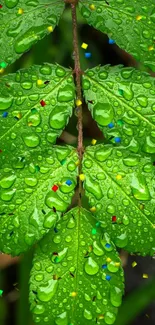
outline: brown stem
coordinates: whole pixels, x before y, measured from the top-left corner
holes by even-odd
[[[77,99],[80,100],[82,102],[81,80],[81,71],[79,54],[78,41],[77,21],[76,11],[76,7],[77,1],[73,2],[75,3],[71,3],[72,18],[73,32],[73,37],[74,57],[75,63],[74,72],[76,77],[76,81]],[[78,108],[78,149],[77,147],[79,158],[79,162],[80,160],[79,167],[79,174],[81,174],[82,166],[82,159],[84,150],[83,147],[83,137],[82,118],[82,105],[79,105]],[[79,205],[81,206],[82,183],[80,179],[79,178]]]

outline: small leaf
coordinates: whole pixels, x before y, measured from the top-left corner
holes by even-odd
[[[154,215],[155,211],[154,207],[155,201],[155,170],[150,157],[146,155],[141,156],[137,154],[132,154],[122,147],[118,148],[115,148],[110,145],[98,145],[94,147],[88,147],[84,155],[83,168],[83,172],[86,177],[84,184],[85,192],[89,199],[90,209],[93,207],[94,214],[102,224],[101,225],[109,234],[115,245],[126,250],[143,255],[149,254],[152,255],[155,253],[155,220]]]
[[[87,70],[83,77],[83,83],[84,95],[88,103],[88,107],[90,110],[99,127],[112,143],[120,143],[125,146],[131,151],[135,153],[142,151],[146,153],[155,153],[155,100],[154,96],[155,92],[154,79],[144,72],[141,72],[133,68],[124,68],[121,66],[112,67],[108,65],[107,66],[94,68],[90,70]]]
[[[54,227],[56,222],[67,209],[71,202],[71,199],[74,193],[74,189],[76,185],[77,167],[75,163],[78,158],[74,148],[68,147],[55,146],[51,147],[47,146],[45,150],[34,149],[29,152],[23,151],[23,156],[12,156],[6,156],[4,161],[0,160],[0,246],[0,250],[8,254],[17,255],[26,250],[47,233],[49,229]],[[67,185],[69,179],[71,184]]]
[[[1,156],[3,160],[6,153],[9,157],[12,153],[17,156],[18,152],[30,150],[34,148],[39,148],[43,149],[50,143],[55,143],[56,139],[62,132],[72,113],[72,108],[74,104],[75,90],[71,71],[60,66],[45,63],[41,66],[33,66],[30,68],[19,71],[15,74],[10,74],[3,77],[0,81],[0,122],[1,126],[0,131],[0,148],[2,152]],[[48,79],[49,83],[45,84]]]
[[[64,9],[64,2],[62,1],[55,2],[55,0],[47,0],[46,3],[42,0],[35,1],[11,0],[5,0],[4,5],[2,0],[3,7],[0,10],[0,20],[1,42],[1,48],[0,66],[3,67],[1,64],[6,64],[7,65],[12,63],[19,58],[22,54],[30,49],[33,45],[51,32],[52,32],[55,27],[58,23]]]
[[[54,324],[61,325],[89,323],[94,324],[103,322],[106,324],[113,324],[116,318],[117,312],[117,308],[121,303],[121,299],[123,291],[123,271],[121,267],[121,262],[113,244],[110,240],[108,234],[102,234],[101,228],[97,226],[95,218],[87,211],[78,207],[69,211],[57,225],[59,231],[57,235],[51,230],[38,245],[34,258],[30,281],[30,302],[34,320],[37,324],[39,318],[42,324]],[[106,249],[106,245],[110,245],[110,249]]]
[[[155,26],[155,15],[154,0],[143,0],[140,2],[130,0],[127,2],[123,0],[94,0],[92,8],[92,2],[87,0],[81,1],[79,1],[79,6],[81,14],[85,18],[89,25],[91,25],[102,32],[107,33],[109,37],[115,41],[117,45],[135,57],[136,60],[142,62],[146,66],[155,71],[155,62],[154,64],[155,54],[154,34]]]

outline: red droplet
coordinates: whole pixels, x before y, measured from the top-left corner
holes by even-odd
[[[116,216],[112,216],[112,222],[116,222],[117,221],[117,217]]]
[[[0,153],[2,153],[2,150],[0,148]]]
[[[3,7],[0,3],[0,9]]]
[[[55,193],[58,189],[58,186],[57,185],[53,185],[52,189]]]
[[[43,100],[41,100],[40,103],[43,108],[46,104],[47,103]]]

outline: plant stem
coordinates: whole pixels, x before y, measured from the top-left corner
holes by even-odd
[[[72,18],[73,32],[73,37],[74,57],[75,61],[74,72],[76,77],[76,81],[77,99],[80,100],[82,102],[81,80],[81,73],[82,73],[80,65],[80,61],[78,43],[78,37],[77,22],[76,9],[77,1],[73,1],[75,2],[71,3]],[[77,149],[79,157],[79,175],[81,174],[82,166],[82,159],[84,150],[83,145],[83,137],[82,118],[82,105],[79,105],[78,108],[78,147]],[[79,178],[79,206],[81,206],[82,183],[82,182]]]

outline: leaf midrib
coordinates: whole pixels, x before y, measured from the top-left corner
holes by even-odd
[[[153,124],[143,116],[139,113],[133,108],[132,107],[127,105],[127,104],[122,97],[122,99],[121,99],[114,93],[109,89],[108,90],[105,86],[105,82],[103,86],[100,82],[98,82],[93,78],[89,77],[88,75],[84,74],[85,78],[87,78],[91,81],[95,83],[94,84],[98,87],[102,89],[109,94],[115,99],[122,105],[124,105],[124,108],[125,106],[127,110],[130,110],[142,120],[146,122],[148,124],[153,128],[155,128],[155,125]]]
[[[136,210],[142,214],[143,218],[144,218],[151,224],[152,230],[154,229],[153,224],[141,210],[139,210],[137,206],[132,200],[123,190],[119,184],[114,180],[113,179],[109,174],[108,172],[103,169],[104,165],[102,165],[98,162],[95,159],[95,164],[99,164],[98,165],[103,171],[112,181],[118,188],[120,192],[122,192],[125,197],[129,200],[131,204],[135,206]],[[86,153],[93,161],[94,162],[92,155],[87,151]]]
[[[16,125],[21,123],[22,120],[22,123],[26,116],[30,113],[32,107],[31,107],[24,116],[20,119],[6,132],[0,137],[0,141],[1,140],[11,131],[12,133],[12,130],[16,127],[18,126]],[[49,91],[48,94],[47,93],[44,97],[44,99],[47,99],[52,93],[54,91],[58,88],[59,88],[59,87],[61,84],[62,83],[73,73],[71,72],[69,72],[67,76],[66,75],[63,79],[62,78],[60,82],[56,84],[56,86]],[[39,104],[40,103],[40,99],[35,103],[36,104],[31,106],[35,106]],[[17,96],[12,96],[14,100]],[[25,97],[24,95],[23,97]],[[13,104],[14,106],[14,103]]]

